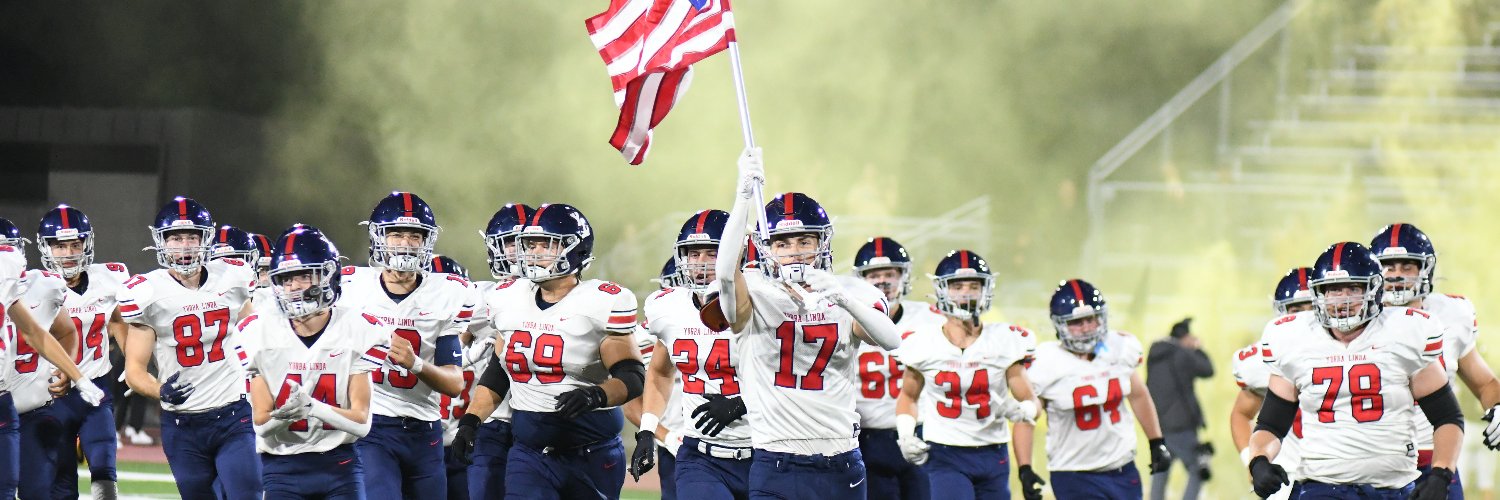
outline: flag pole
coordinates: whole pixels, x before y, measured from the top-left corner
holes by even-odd
[[[751,123],[750,114],[739,49],[735,32],[732,27],[729,31],[728,51],[730,56],[733,78],[735,85],[743,139],[747,149],[756,147]],[[757,215],[759,238],[769,244],[768,223],[764,208],[763,183],[753,187],[753,195],[756,201],[755,211]]]

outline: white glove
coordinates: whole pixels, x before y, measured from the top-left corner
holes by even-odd
[[[306,419],[311,412],[312,401],[310,395],[304,391],[297,381],[287,381],[285,386],[290,395],[283,404],[270,412],[271,417],[279,420],[296,421]]]
[[[845,307],[848,301],[842,286],[834,275],[821,269],[810,268],[804,272],[804,284],[808,286],[817,297],[824,298],[841,307]],[[809,299],[809,303],[814,302]]]
[[[1002,417],[1012,422],[1023,422],[1034,424],[1037,416],[1037,405],[1032,400],[1020,401],[1007,397],[1000,404],[999,412]]]
[[[92,381],[86,380],[77,380],[73,382],[74,388],[78,391],[81,398],[87,403],[92,406],[98,406],[105,396],[104,391],[95,385]]]
[[[487,358],[495,341],[494,337],[488,337],[481,341],[470,345],[465,353],[466,357],[463,366],[467,368]]]
[[[739,172],[738,193],[742,198],[749,199],[753,198],[756,189],[765,184],[765,175],[761,156],[762,152],[761,147],[745,148],[737,162]]]
[[[1500,404],[1497,404],[1486,411],[1483,420],[1490,422],[1483,432],[1483,442],[1490,450],[1500,450]]]
[[[928,460],[928,453],[930,445],[915,436],[916,420],[914,416],[898,413],[897,418],[898,445],[905,459],[915,465],[924,465]]]

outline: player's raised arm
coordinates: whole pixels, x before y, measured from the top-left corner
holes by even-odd
[[[806,272],[806,283],[814,292],[829,300],[839,307],[847,311],[855,320],[852,331],[855,335],[888,351],[893,350],[900,346],[901,337],[889,315],[884,311],[888,308],[883,297],[871,297],[872,303],[864,303],[854,298],[850,297],[837,278],[827,271],[815,269]]]
[[[733,331],[742,332],[748,323],[752,309],[752,302],[741,271],[740,262],[748,230],[748,225],[754,210],[762,210],[761,201],[754,198],[755,187],[764,183],[764,172],[759,148],[748,148],[742,154],[738,162],[739,172],[736,195],[724,233],[720,241],[715,269],[718,279],[719,305],[726,321],[730,324]]]

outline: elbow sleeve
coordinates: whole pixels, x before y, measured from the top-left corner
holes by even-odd
[[[1460,405],[1450,384],[1445,384],[1443,387],[1424,397],[1417,400],[1417,403],[1434,429],[1449,424],[1456,425],[1461,431],[1464,426],[1463,418]]]
[[[644,390],[645,378],[645,366],[641,361],[633,359],[627,359],[615,363],[608,370],[613,378],[621,380],[624,384],[627,392],[625,401],[633,400],[641,396]]]
[[[487,388],[494,392],[497,396],[497,401],[503,400],[508,393],[511,381],[507,372],[505,364],[499,358],[499,353],[496,349],[491,355],[490,366],[485,371],[478,382],[479,385]]]
[[[1279,439],[1283,439],[1290,430],[1296,414],[1299,410],[1295,402],[1284,399],[1272,392],[1268,391],[1258,416],[1255,430],[1265,430],[1271,432]]]

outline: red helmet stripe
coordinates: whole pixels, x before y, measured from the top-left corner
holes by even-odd
[[[794,219],[794,206],[793,201],[795,196],[790,192],[783,195],[783,205],[784,219],[789,220]]]
[[[65,207],[60,210],[61,223],[63,229],[70,228],[69,210]]]
[[[537,225],[544,210],[551,205],[541,205],[536,211],[533,215],[530,225]]]
[[[1338,243],[1335,247],[1334,252],[1332,258],[1332,270],[1341,270],[1341,257],[1345,244],[1346,243]]]
[[[259,234],[254,235],[260,244],[260,245],[269,250],[271,248],[271,244],[267,236]]]
[[[699,215],[696,224],[695,229],[695,233],[703,233],[706,220],[710,213],[710,210],[703,210]]]
[[[403,191],[402,195],[403,203],[403,207],[404,213],[406,217],[413,217],[413,209],[412,205],[411,194]]]
[[[1399,235],[1403,224],[1397,223],[1392,225],[1390,240],[1389,245],[1393,247],[1399,246]]]
[[[440,257],[433,257],[433,267],[434,271],[439,272],[447,272],[443,268],[442,262]]]
[[[1298,278],[1299,290],[1308,290],[1308,282],[1307,277],[1306,268],[1297,268]]]
[[[517,213],[518,221],[520,221],[522,225],[525,225],[527,218],[525,212],[525,210],[521,204],[518,203],[513,205]]]
[[[970,268],[970,265],[968,253],[966,250],[959,250],[960,262],[960,268]]]
[[[225,227],[220,229],[218,241],[227,243],[228,241],[227,227]]]
[[[290,254],[294,253],[294,244],[297,234],[301,231],[294,231],[287,234],[286,243],[284,247],[283,254]]]
[[[882,257],[884,252],[883,251],[883,242],[884,238],[874,238],[874,257]]]
[[[178,202],[179,216],[180,220],[187,220],[188,218],[186,199],[179,198],[177,201]]]
[[[1078,280],[1070,280],[1069,282],[1074,292],[1076,298],[1080,303],[1084,302],[1085,298]]]

